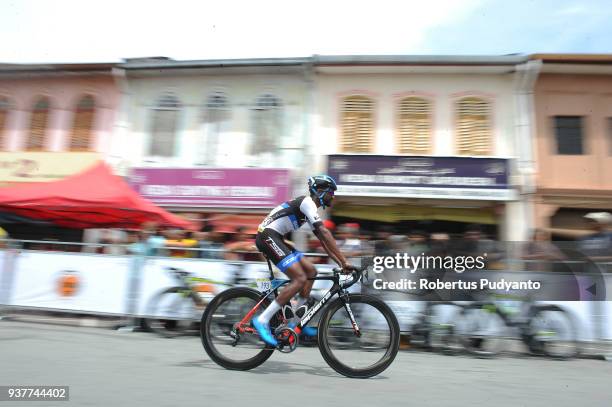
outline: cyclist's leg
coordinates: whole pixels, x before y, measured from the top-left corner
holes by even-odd
[[[281,235],[272,231],[265,230],[257,234],[256,241],[257,248],[282,271],[290,277],[291,281],[280,293],[274,301],[257,318],[252,321],[253,325],[257,330],[263,340],[269,344],[276,346],[278,342],[270,332],[269,321],[296,293],[300,291],[307,280],[307,277],[300,264],[300,260],[303,256],[302,253],[293,251],[284,243]]]
[[[297,293],[302,291],[304,286],[308,283],[307,277],[306,273],[302,267],[299,260],[285,269],[285,272],[291,280],[279,294],[276,299],[276,300],[281,306],[288,303],[291,298]]]
[[[305,273],[307,278],[312,278],[316,277],[317,273],[315,266],[306,258],[303,256],[300,260],[300,264]],[[313,280],[307,280],[304,285],[299,295],[305,300],[309,298],[314,282]],[[303,304],[298,304],[299,306]]]

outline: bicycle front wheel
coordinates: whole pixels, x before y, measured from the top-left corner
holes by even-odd
[[[143,322],[145,328],[162,336],[170,338],[188,334],[194,332],[193,328],[198,322],[203,309],[198,306],[198,302],[195,296],[196,294],[187,288],[181,287],[172,287],[163,291],[153,298],[148,307],[147,311],[148,317]]]
[[[576,338],[576,332],[571,317],[566,311],[555,305],[538,306],[527,326],[528,339],[527,344],[531,352],[537,354],[541,352],[552,358],[559,359],[567,359],[575,357],[580,352]]]
[[[381,300],[373,296],[358,294],[349,294],[348,303],[359,328],[359,335],[353,327],[350,317],[344,305],[343,301],[339,298],[332,302],[324,311],[319,324],[318,341],[321,354],[330,367],[339,373],[348,377],[357,378],[368,378],[379,374],[387,368],[392,363],[398,352],[400,335],[398,322],[392,310]]]

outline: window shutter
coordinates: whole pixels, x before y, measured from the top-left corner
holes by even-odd
[[[26,147],[26,151],[42,151],[44,147],[46,129],[48,124],[49,110],[49,103],[47,99],[40,99],[35,105],[32,113],[29,136],[27,140]]]
[[[483,99],[470,97],[462,99],[457,103],[457,113],[458,119],[457,126],[457,135],[458,153],[461,155],[491,155],[492,137],[490,118],[490,103]]]
[[[94,99],[90,96],[86,96],[79,101],[76,109],[70,140],[70,151],[86,151],[91,150],[91,146],[93,125],[95,108],[95,104]]]
[[[227,98],[225,94],[220,92],[215,92],[209,96],[206,104],[206,108],[204,118],[205,122],[210,123],[215,123],[222,122],[227,120],[229,115]]]
[[[253,128],[254,136],[250,145],[249,152],[252,156],[264,153],[273,153],[277,152],[282,136],[282,100],[275,96],[270,94],[265,94],[257,98],[253,114]]]
[[[353,96],[344,99],[342,105],[342,127],[340,143],[340,148],[341,152],[364,153],[372,152],[373,148],[374,125],[373,116],[374,103],[371,99],[362,96]]]
[[[399,154],[429,154],[431,150],[431,103],[425,99],[416,97],[408,97],[400,101],[398,108],[398,116],[399,116],[397,133],[398,141]]]
[[[149,155],[154,156],[158,156],[171,157],[175,155],[175,136],[178,119],[178,115],[180,111],[181,105],[178,99],[174,96],[170,94],[166,94],[159,99],[157,106],[153,109],[152,132],[151,142],[149,148]]]

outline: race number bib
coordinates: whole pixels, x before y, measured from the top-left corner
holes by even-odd
[[[256,281],[257,286],[258,290],[263,292],[271,289],[271,281],[267,278],[257,278]]]

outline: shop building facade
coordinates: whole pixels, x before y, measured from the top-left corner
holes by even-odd
[[[537,150],[537,191],[534,197],[535,226],[548,229],[559,238],[574,238],[585,233],[587,228],[583,218],[586,213],[596,211],[612,211],[612,55],[541,54],[530,57],[542,62],[541,71],[535,86],[535,120],[534,143]]]
[[[32,64],[26,65],[0,64],[0,161],[0,182],[8,183],[57,180],[80,171],[107,154],[112,148],[113,127],[120,96],[113,72],[114,64]]]
[[[116,145],[110,157],[146,198],[175,212],[204,213],[255,213],[244,223],[253,223],[278,203],[271,201],[288,199],[296,180],[303,179],[307,171],[305,150],[308,139],[308,96],[304,70],[307,59],[268,59],[193,61],[176,61],[165,58],[129,59],[119,67],[121,74],[122,107],[116,126],[116,137],[126,142]]]
[[[529,103],[534,70],[525,57],[413,57],[349,56],[345,57],[314,57],[315,105],[312,146],[317,152],[314,166],[322,172],[335,162],[335,168],[328,168],[341,180],[335,215],[359,219],[384,221],[390,212],[395,213],[394,221],[440,221],[490,224],[495,226],[495,237],[505,240],[523,240],[530,225],[531,210],[525,194],[529,190],[533,159],[529,141],[529,129],[532,124]],[[358,177],[346,182],[348,174],[342,170],[356,166],[370,166],[370,174],[404,176],[387,185],[394,191],[374,188],[381,178],[372,177],[358,188]],[[465,195],[444,193],[449,188],[467,191],[471,186],[474,193]]]

